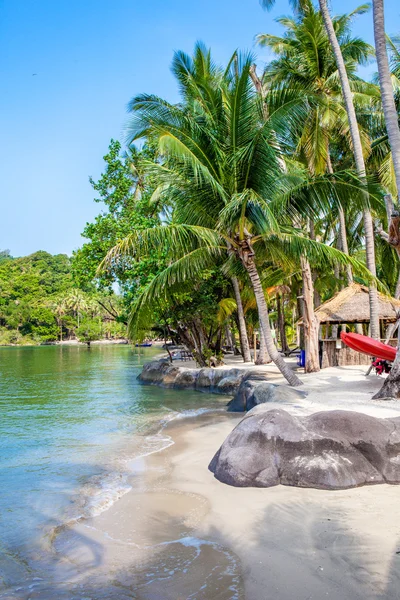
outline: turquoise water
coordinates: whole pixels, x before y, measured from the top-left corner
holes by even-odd
[[[151,348],[142,350],[139,357],[129,346],[94,346],[90,348],[66,347],[0,348],[0,591],[23,580],[35,572],[35,564],[46,550],[46,541],[57,526],[71,519],[100,512],[130,489],[125,476],[130,459],[156,451],[169,445],[170,441],[163,433],[160,424],[187,411],[191,412],[203,407],[221,406],[221,400],[213,396],[140,385],[136,379],[142,364],[153,357],[159,350]]]

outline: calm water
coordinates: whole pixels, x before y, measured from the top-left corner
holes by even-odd
[[[136,379],[142,364],[157,353],[157,349],[147,349],[139,356],[128,346],[94,346],[91,350],[77,347],[0,348],[0,590],[23,580],[27,573],[34,574],[36,561],[44,552],[46,539],[54,528],[78,516],[99,513],[129,490],[126,474],[131,459],[166,447],[170,442],[160,426],[163,421],[204,407],[221,406],[220,400],[212,396],[139,385]]]

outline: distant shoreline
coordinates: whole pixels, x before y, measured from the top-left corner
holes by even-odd
[[[58,341],[41,343],[5,344],[0,344],[0,348],[13,347],[32,347],[55,346],[87,346],[87,342],[80,342],[77,340],[66,340],[64,341]],[[118,338],[114,339],[104,339],[92,341],[91,340],[90,345],[129,345],[130,341],[126,338]],[[152,342],[152,347],[157,347],[161,346],[165,343],[161,341],[156,341]]]
[[[64,341],[59,341],[40,343],[35,344],[35,343],[9,344],[1,344],[0,347],[32,347],[55,346],[87,346],[87,342],[80,342],[77,340],[68,340]],[[119,339],[105,340],[98,340],[89,342],[92,345],[125,345],[129,344],[129,340],[125,338],[117,338]]]

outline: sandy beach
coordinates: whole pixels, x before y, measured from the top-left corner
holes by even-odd
[[[55,557],[55,576],[60,582],[60,596],[67,580],[69,589],[83,589],[94,598],[176,599],[317,600],[328,598],[333,600],[390,599],[400,598],[400,515],[399,490],[397,486],[380,485],[342,491],[326,491],[279,486],[267,489],[229,487],[216,480],[207,467],[215,452],[243,415],[226,413],[221,402],[221,409],[192,418],[172,420],[162,432],[172,442],[166,449],[132,462],[132,489],[106,511],[92,519],[83,519],[58,533],[52,544]],[[376,377],[365,378],[365,368],[326,369],[320,374],[305,378],[308,397],[297,404],[283,407],[297,415],[335,408],[354,410],[382,417],[400,416],[400,405],[395,402],[374,402],[369,399],[382,382]],[[200,393],[199,405],[203,405]]]

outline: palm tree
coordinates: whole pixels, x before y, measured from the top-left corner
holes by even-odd
[[[327,0],[319,0],[319,4],[324,21],[326,29],[337,63],[344,101],[348,118],[355,163],[358,174],[361,178],[365,177],[366,172],[360,133],[359,129],[352,95],[346,67],[327,4]],[[372,274],[376,277],[376,267],[373,223],[371,213],[368,209],[365,209],[363,214],[367,265]],[[380,335],[379,328],[379,306],[376,286],[372,283],[369,287],[370,315],[371,336],[378,339]]]
[[[395,104],[393,87],[386,48],[387,40],[385,32],[384,15],[384,5],[383,0],[373,0],[373,14],[376,55],[384,116],[391,152],[395,174],[397,191],[400,191],[400,133],[398,115]],[[400,336],[395,360],[393,364],[391,372],[385,381],[381,389],[373,398],[392,397],[400,397]]]
[[[357,172],[361,180],[365,179],[366,172],[360,133],[359,129],[350,85],[345,63],[341,49],[337,38],[335,25],[332,19],[328,7],[327,0],[319,0],[320,10],[331,46],[336,60],[343,98],[346,109],[352,143],[353,154]],[[373,276],[376,277],[376,270],[374,236],[373,222],[370,210],[365,207],[363,214],[367,266]],[[370,311],[371,336],[375,338],[379,338],[379,306],[378,302],[377,289],[375,283],[370,283],[369,289]],[[297,1],[293,0],[292,4],[298,8],[303,8],[309,5],[309,0]],[[274,4],[274,0],[261,0],[261,5],[268,9]],[[363,11],[369,10],[368,4],[357,9],[359,15]]]
[[[270,89],[282,86],[288,86],[305,90],[310,97],[310,109],[299,140],[295,140],[297,156],[306,163],[311,173],[334,173],[330,145],[337,136],[347,137],[349,148],[352,144],[348,134],[347,116],[344,108],[336,62],[324,25],[321,13],[315,9],[312,3],[307,3],[295,18],[283,17],[276,20],[286,28],[283,36],[261,34],[257,36],[258,45],[269,47],[278,57],[268,64],[263,76],[264,86]],[[349,26],[354,15],[360,13],[360,9],[334,19],[335,28],[353,91],[359,103],[369,102],[371,94],[376,95],[375,87],[360,80],[356,75],[357,65],[366,63],[373,53],[373,48],[361,39],[350,37]],[[343,207],[338,205],[339,226],[338,247],[348,254],[347,234]],[[351,267],[347,268],[348,284],[353,280]]]
[[[304,256],[317,266],[338,261],[362,270],[361,265],[337,250],[309,239],[285,223],[283,230],[278,224],[276,216],[297,192],[312,195],[313,185],[303,172],[288,176],[283,174],[278,150],[287,136],[288,124],[305,118],[306,105],[283,90],[278,100],[274,95],[268,108],[269,118],[265,119],[264,103],[253,89],[250,76],[252,57],[235,53],[223,78],[215,78],[208,87],[204,85],[184,103],[175,106],[155,96],[143,95],[131,100],[130,107],[134,115],[130,127],[130,141],[147,136],[158,138],[160,155],[164,156],[164,163],[148,163],[148,173],[158,185],[155,196],[159,202],[163,199],[174,207],[171,224],[133,233],[115,246],[102,266],[111,266],[122,257],[131,256],[136,259],[151,252],[156,245],[165,247],[171,264],[153,280],[134,306],[130,321],[130,335],[134,336],[138,323],[146,317],[146,311],[154,298],[168,295],[174,286],[195,277],[200,270],[211,266],[228,252],[229,258],[224,268],[230,276],[239,269],[246,273],[256,299],[261,329],[270,356],[291,385],[300,385],[300,381],[277,351],[271,333],[266,299],[261,282],[259,269],[268,256],[271,263],[276,256],[280,261],[297,260]],[[332,192],[332,184],[321,181],[313,196],[328,197]],[[181,62],[187,63],[190,58],[179,53]]]
[[[305,163],[311,174],[333,173],[330,149],[330,142],[339,132],[346,133],[347,123],[346,113],[342,104],[341,90],[337,75],[337,67],[320,12],[316,11],[312,3],[307,3],[296,18],[283,17],[277,20],[286,30],[283,36],[264,34],[257,36],[258,43],[272,50],[277,56],[266,68],[263,79],[265,88],[272,90],[283,86],[295,89],[305,90],[310,99],[310,109],[299,138],[294,140],[297,157]],[[303,279],[303,316],[306,351],[306,372],[319,371],[319,348],[318,341],[319,325],[314,313],[314,292],[313,277],[309,263],[303,257],[301,264]],[[355,74],[357,64],[367,61],[374,49],[361,40],[348,37],[349,24],[354,13],[336,19],[338,38],[342,48],[347,67],[361,92],[361,85]],[[349,254],[344,211],[340,203],[338,207],[340,233],[338,240],[340,249]],[[348,264],[347,271],[348,284],[353,281],[351,268]]]
[[[394,95],[391,75],[386,47],[387,41],[385,32],[384,13],[384,5],[383,0],[373,0],[373,11],[374,33],[376,53],[383,109],[388,136],[390,145],[396,180],[397,188],[400,191],[400,132],[398,119],[398,115],[394,99]]]
[[[191,107],[196,111],[199,105],[207,119],[213,119],[220,109],[221,98],[219,94],[214,92],[223,78],[224,72],[212,61],[211,52],[200,42],[196,42],[193,58],[182,52],[175,52],[172,64],[172,70],[178,82],[182,96],[186,105]],[[238,325],[241,351],[244,362],[251,362],[251,356],[239,282],[234,274],[231,279],[237,307]]]
[[[80,319],[81,313],[88,309],[88,303],[84,293],[77,289],[75,290],[71,290],[70,294],[65,298],[65,303],[67,308],[73,311],[74,314],[77,318],[78,328],[80,324]]]
[[[53,301],[51,307],[52,309],[57,321],[57,323],[60,329],[60,340],[62,343],[63,323],[63,318],[66,314],[67,310],[66,302],[64,297],[60,297]]]

